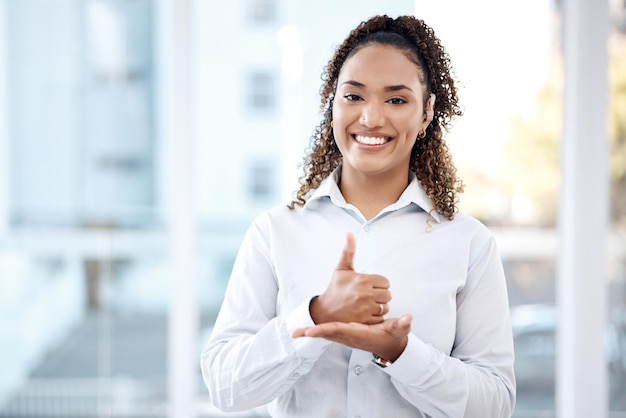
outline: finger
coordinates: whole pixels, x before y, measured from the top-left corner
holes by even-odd
[[[381,318],[389,311],[388,305],[385,303],[377,303],[375,306],[375,312],[373,312],[373,316],[375,316]]]
[[[304,336],[309,337],[315,337],[319,338],[319,337],[323,338],[333,334],[337,331],[337,323],[326,323],[322,324],[319,324],[315,326],[308,328],[304,330]]]
[[[392,295],[390,291],[386,289],[373,289],[371,294],[373,301],[377,303],[388,304],[392,299]]]
[[[369,275],[372,285],[374,288],[387,289],[390,287],[390,283],[388,279],[383,276],[375,274],[371,274],[373,275]]]
[[[384,324],[386,331],[392,334],[408,334],[410,331],[412,319],[412,314],[404,314],[401,318],[397,318],[389,321],[385,321]]]
[[[385,304],[390,302],[392,298],[391,294],[388,290],[384,289],[374,289],[372,292],[372,299],[377,303],[381,303]]]
[[[291,337],[294,338],[304,337],[306,332],[307,328],[300,328],[296,329],[292,332]]]
[[[406,329],[410,330],[413,318],[411,314],[404,314],[398,321],[398,328],[406,330]]]
[[[340,336],[349,336],[359,332],[362,332],[367,329],[366,325],[355,323],[333,322],[330,322],[321,324],[305,329],[305,336],[310,337],[315,337],[330,338]]]
[[[354,237],[352,233],[347,233],[346,238],[346,244],[344,248],[338,265],[337,266],[337,270],[353,270],[353,261],[355,250],[355,241]]]

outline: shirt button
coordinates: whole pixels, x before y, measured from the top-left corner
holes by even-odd
[[[354,370],[356,375],[360,375],[362,372],[363,371],[362,367],[363,366],[357,365]]]
[[[371,227],[370,224],[365,224],[364,226],[364,230],[365,232],[369,232],[371,231]]]

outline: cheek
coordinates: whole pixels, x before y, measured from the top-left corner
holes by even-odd
[[[421,128],[421,123],[412,123],[410,124],[406,124],[404,128],[405,136],[406,134],[406,139],[409,141],[415,141],[419,132]]]
[[[339,123],[343,125],[344,127],[349,125],[360,118],[361,112],[360,107],[340,102],[334,102],[332,109],[333,120],[335,121],[335,127]]]
[[[343,112],[340,105],[334,104],[332,110],[332,118],[334,122],[335,127],[337,127],[338,122],[340,124],[343,118]]]
[[[344,136],[347,128],[350,124],[349,116],[341,106],[334,106],[332,114],[333,126],[333,132],[334,136],[338,139]]]

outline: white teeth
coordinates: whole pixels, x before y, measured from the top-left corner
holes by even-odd
[[[385,143],[386,142],[386,138],[382,137],[376,137],[364,136],[356,135],[355,138],[358,142],[363,144],[370,145],[381,145]]]

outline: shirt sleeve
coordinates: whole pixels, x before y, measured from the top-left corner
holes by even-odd
[[[466,285],[457,293],[457,315],[455,341],[451,354],[444,353],[411,334],[405,351],[393,364],[383,370],[391,376],[392,381],[399,393],[420,410],[432,417],[462,417],[503,418],[512,416],[515,403],[514,352],[506,285],[502,264],[493,237],[489,234],[474,254],[470,254]]]
[[[304,300],[294,311],[276,317],[276,306],[278,289],[273,267],[270,259],[268,223],[261,217],[251,225],[244,238],[235,262],[223,302],[208,343],[201,355],[201,371],[213,404],[224,411],[240,411],[266,404],[289,389],[300,377],[308,373],[330,342],[324,339],[292,338],[290,333],[297,328],[314,325],[309,310],[309,300]]]

